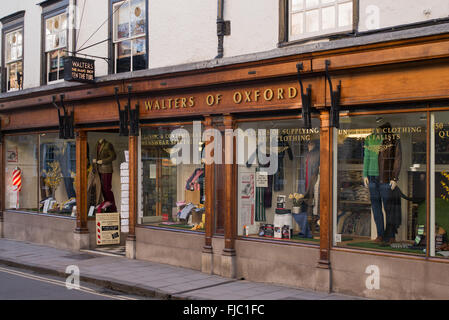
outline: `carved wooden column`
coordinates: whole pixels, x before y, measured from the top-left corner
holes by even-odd
[[[135,229],[137,217],[138,199],[138,178],[137,174],[138,170],[138,136],[134,136],[130,135],[129,138],[129,231],[126,242],[126,255],[128,258],[135,259],[136,257],[136,238]]]
[[[89,234],[87,222],[87,162],[88,158],[87,153],[87,133],[84,131],[76,131],[76,176],[75,180],[76,188],[76,199],[77,203],[76,208],[76,225],[74,238],[75,242],[74,247],[77,250],[84,249],[89,247]]]
[[[332,181],[333,167],[332,154],[333,128],[330,127],[330,117],[328,111],[321,111],[320,116],[320,190],[319,195],[320,199],[320,245],[319,258],[317,268],[317,274],[316,287],[315,289],[329,292],[331,288],[330,265],[331,232],[332,220],[332,198],[333,194]]]
[[[205,207],[206,213],[205,224],[205,243],[203,247],[202,256],[202,272],[213,274],[213,253],[212,240],[214,228],[214,187],[214,172],[215,172],[213,163],[208,163],[210,164],[205,164]],[[203,122],[204,130],[212,129],[212,118],[207,116]],[[214,142],[210,141],[210,136],[206,136],[205,141],[207,145]]]
[[[236,275],[235,251],[236,223],[235,196],[235,141],[233,133],[234,126],[233,117],[230,115],[225,115],[223,121],[225,132],[225,136],[224,140],[225,146],[224,162],[225,170],[225,217],[225,230],[224,234],[225,238],[225,243],[222,258],[222,275],[227,277],[234,278]]]

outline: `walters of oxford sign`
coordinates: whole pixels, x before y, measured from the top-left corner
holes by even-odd
[[[64,80],[68,81],[83,82],[93,82],[95,79],[95,62],[94,60],[76,57],[71,56],[64,59]]]
[[[299,93],[297,86],[284,86],[282,87],[260,87],[248,88],[241,90],[224,89],[218,92],[191,94],[172,96],[162,96],[144,100],[142,104],[144,113],[187,113],[204,112],[217,108],[221,110],[237,108],[241,110],[269,107],[280,107],[289,105],[297,108],[300,104]]]

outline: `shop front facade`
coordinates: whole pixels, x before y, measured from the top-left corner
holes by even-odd
[[[120,213],[120,237],[128,257],[180,266],[228,277],[379,298],[446,298],[449,285],[448,271],[449,161],[449,37],[441,35],[347,47],[223,65],[207,69],[193,67],[189,70],[131,77],[103,77],[94,83],[8,95],[0,100],[2,169],[1,233],[6,238],[35,242],[73,250],[94,249],[99,245],[96,233],[96,213]],[[74,113],[74,137],[59,138],[57,107],[63,104]],[[119,113],[127,103],[139,114],[129,125],[121,121]],[[305,92],[310,92],[311,102],[310,124],[306,126],[303,109]],[[339,102],[331,95],[330,82],[334,91],[341,89]]]

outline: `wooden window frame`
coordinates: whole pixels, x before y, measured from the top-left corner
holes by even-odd
[[[24,69],[24,49],[25,45],[24,28],[24,19],[25,11],[20,11],[13,14],[0,19],[0,21],[2,24],[2,41],[1,66],[5,66],[1,68],[1,79],[2,77],[1,90],[3,92],[12,92],[18,90],[8,90],[9,74],[7,64],[14,63],[21,61],[22,65],[22,71],[21,88],[17,89],[19,90],[23,89]],[[22,54],[21,58],[13,61],[6,62],[6,35],[19,30],[23,31],[22,32]]]
[[[42,8],[41,21],[41,85],[51,84],[58,83],[64,81],[64,78],[53,81],[48,81],[48,60],[47,55],[52,52],[65,49],[66,51],[70,51],[69,36],[69,30],[70,14],[68,11],[69,4],[69,0],[49,0],[43,2],[39,4]],[[65,13],[67,14],[66,46],[58,49],[52,50],[47,52],[46,47],[46,20]]]
[[[278,47],[281,47],[292,44],[300,44],[306,42],[331,38],[355,33],[358,29],[359,15],[359,0],[352,0],[352,27],[344,28],[338,28],[330,29],[327,31],[321,31],[309,34],[305,33],[301,36],[293,37],[290,34],[290,21],[291,23],[290,5],[292,0],[279,0],[279,38]],[[336,19],[335,23],[338,24],[338,14],[336,11]],[[316,8],[320,9],[322,6],[320,5]],[[305,18],[304,20],[304,26],[305,24]],[[337,0],[342,1],[344,0]]]
[[[145,63],[145,69],[148,69],[149,65],[149,7],[148,0],[144,0],[145,8],[145,34],[124,39],[119,40],[121,41],[116,41],[115,36],[115,22],[116,6],[120,4],[131,0],[109,0],[109,32],[108,30],[109,38],[108,54],[110,62],[108,70],[109,74],[117,74],[116,70],[117,44],[123,41],[132,41],[139,38],[145,37],[145,53],[147,57]],[[131,61],[130,72],[134,71],[132,67],[133,62],[132,55],[132,51],[131,52]],[[132,50],[132,44],[130,49]]]

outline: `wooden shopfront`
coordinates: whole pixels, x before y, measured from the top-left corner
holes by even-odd
[[[6,171],[10,136],[37,134],[42,135],[58,129],[57,112],[52,102],[55,95],[57,105],[63,92],[65,105],[74,110],[76,174],[73,178],[76,192],[76,216],[55,217],[54,225],[66,224],[74,232],[73,249],[87,248],[92,245],[93,224],[88,216],[88,154],[94,146],[89,139],[97,139],[103,133],[121,145],[120,152],[128,150],[129,210],[126,246],[128,257],[172,264],[230,277],[382,298],[445,298],[449,279],[440,277],[449,267],[436,237],[440,230],[431,221],[438,220],[438,207],[432,199],[444,194],[445,158],[444,136],[449,123],[444,120],[449,109],[449,36],[442,35],[416,39],[402,40],[252,61],[206,69],[166,73],[119,80],[98,79],[95,84],[85,84],[4,96],[0,101],[1,128],[3,133],[2,194],[8,194],[10,171]],[[368,187],[363,191],[363,140],[386,121],[392,125],[388,135],[400,130],[402,149],[402,165],[397,184],[409,198],[421,198],[421,203],[403,202],[402,220],[395,238],[405,247],[378,246],[373,238],[377,229],[370,215]],[[228,129],[278,129],[285,132],[292,152],[292,161],[287,149],[283,149],[283,175],[273,176],[273,184],[285,181],[285,190],[280,187],[267,196],[262,185],[252,184],[254,194],[243,192],[242,186],[246,178],[259,177],[257,168],[236,163],[236,139]],[[319,176],[312,212],[308,222],[316,225],[315,234],[290,239],[260,236],[260,224],[274,224],[278,196],[285,195],[290,209],[289,194],[305,192],[310,181],[304,178],[307,149],[311,139],[318,148]],[[233,160],[222,164],[201,163],[196,166],[172,166],[167,155],[174,145],[148,137],[176,129],[191,130],[197,122],[201,123],[201,136],[205,129],[215,129],[221,133],[221,149],[214,149],[225,159],[232,154]],[[197,212],[204,212],[204,224],[193,230],[170,222],[176,215],[177,202],[185,201],[186,182],[203,169],[203,180],[192,188],[204,188]],[[8,198],[4,197],[2,203],[3,233],[5,237],[27,240],[30,232],[21,232],[19,224],[36,225],[40,233],[50,232],[37,218],[48,218],[52,215],[13,209]],[[139,135],[119,136],[120,124],[115,87],[122,107],[128,102],[129,84],[132,110],[139,109]],[[305,88],[311,86],[311,128],[303,129],[301,89],[298,80],[297,63],[304,65],[300,75]],[[335,128],[331,114],[331,97],[326,72],[326,60],[335,90],[341,81],[339,128]],[[366,280],[371,273],[369,266],[378,266],[382,286],[378,289],[367,289]],[[342,213],[361,211],[352,221],[352,234],[340,218]],[[271,206],[250,207],[261,197],[271,197]],[[416,237],[421,236],[425,251],[412,247]],[[293,235],[298,234],[298,223],[292,220]],[[370,227],[355,226],[364,218]],[[42,165],[38,164],[33,169],[38,177]],[[204,147],[213,142],[201,138]],[[344,175],[358,182],[351,184]],[[49,236],[38,241],[48,242]],[[409,181],[414,188],[407,188]]]

